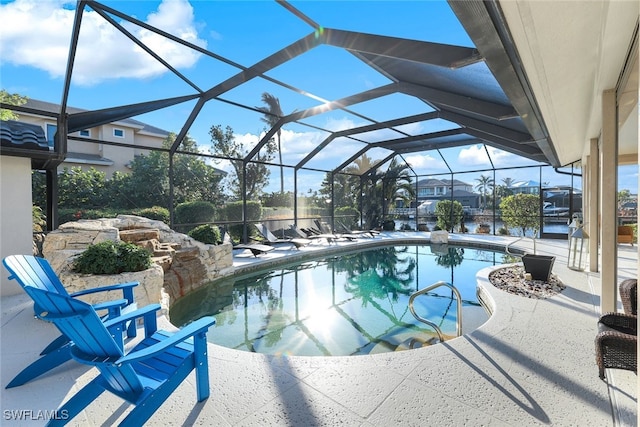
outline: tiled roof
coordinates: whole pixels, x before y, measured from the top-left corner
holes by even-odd
[[[41,126],[14,121],[3,121],[0,122],[0,138],[1,146],[28,150],[49,151],[47,141]]]

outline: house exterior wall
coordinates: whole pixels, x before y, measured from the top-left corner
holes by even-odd
[[[148,154],[149,150],[143,149],[122,147],[105,144],[91,143],[69,139],[67,145],[68,159],[60,165],[59,169],[66,167],[70,168],[80,166],[84,171],[92,167],[105,173],[108,179],[117,171],[124,173],[130,172],[128,165],[136,155]],[[115,122],[108,124],[88,129],[90,134],[88,138],[112,142],[161,148],[166,135],[152,134],[125,122]],[[38,125],[42,127],[47,135],[47,125],[56,125],[56,121],[51,118],[24,113],[19,113],[19,121]],[[115,129],[122,131],[123,137],[114,136]],[[102,158],[110,161],[99,161],[83,158],[87,156],[97,159]],[[78,137],[86,137],[75,131],[71,136]],[[73,156],[79,154],[84,156]]]
[[[32,254],[33,250],[31,186],[31,159],[2,155],[0,159],[0,258],[15,254]],[[12,295],[22,292],[20,286],[13,280],[9,281],[7,271],[1,266],[2,272],[0,276],[0,297]]]

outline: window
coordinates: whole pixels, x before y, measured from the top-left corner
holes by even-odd
[[[57,130],[57,125],[50,124],[46,124],[46,134],[48,146],[52,148],[54,147],[54,142],[55,134]]]
[[[114,127],[113,132],[114,137],[123,138],[125,137],[125,131],[122,129],[115,128]]]
[[[90,137],[91,135],[90,130],[84,129],[86,130],[83,130],[79,131],[79,135],[83,137]]]

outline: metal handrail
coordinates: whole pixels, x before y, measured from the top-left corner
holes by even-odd
[[[433,327],[438,335],[440,342],[444,342],[444,337],[440,328],[434,323],[418,315],[415,311],[413,305],[415,298],[421,295],[425,294],[434,289],[443,286],[450,288],[455,295],[457,300],[457,313],[456,330],[457,336],[462,336],[462,299],[458,290],[451,284],[443,281],[439,281],[428,287],[415,292],[410,296],[408,305],[411,313],[417,320]]]

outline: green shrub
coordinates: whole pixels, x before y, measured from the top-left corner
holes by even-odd
[[[212,203],[204,201],[195,201],[191,202],[187,202],[177,205],[175,211],[175,222],[178,224],[197,224],[213,222],[216,214],[216,208]]]
[[[498,235],[508,235],[510,234],[508,229],[505,227],[500,227],[497,231]]]
[[[457,201],[445,200],[440,200],[436,205],[435,213],[437,220],[437,226],[442,230],[451,231],[455,225],[460,224],[463,217],[463,208],[461,203]]]
[[[218,227],[207,224],[205,224],[196,227],[187,233],[192,238],[206,244],[218,244],[222,242],[220,231]]]
[[[74,271],[83,274],[119,274],[125,272],[135,272],[145,270],[151,266],[151,255],[147,250],[131,243],[110,241],[103,242],[90,246],[79,256],[74,265]]]
[[[243,217],[242,213],[243,205],[242,201],[228,203],[225,207],[225,219],[228,221],[242,221]],[[247,221],[258,221],[262,219],[261,210],[261,203],[258,201],[251,201],[247,200]]]
[[[41,207],[33,205],[32,209],[33,232],[38,233],[42,233],[46,228],[46,218]]]
[[[152,206],[154,207],[135,210],[132,213],[135,215],[147,218],[154,220],[158,220],[163,222],[168,225],[170,221],[170,215],[169,210],[163,207],[157,206]]]
[[[388,231],[394,231],[395,229],[395,221],[391,220],[385,220],[383,223],[383,227],[382,225],[383,230]]]

